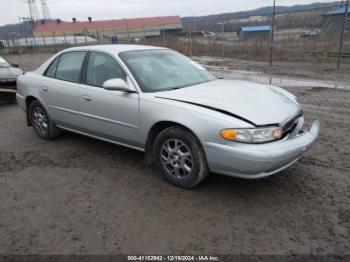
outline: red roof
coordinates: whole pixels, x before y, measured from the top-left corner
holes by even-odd
[[[39,32],[58,31],[81,30],[85,28],[90,29],[98,29],[120,27],[126,27],[143,26],[160,25],[177,24],[181,24],[181,20],[180,16],[165,16],[161,17],[137,18],[132,19],[104,20],[88,22],[89,21],[81,22],[75,22],[77,23],[70,22],[52,23],[40,24],[36,25],[34,31]]]

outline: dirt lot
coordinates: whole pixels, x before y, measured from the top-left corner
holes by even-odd
[[[0,104],[0,254],[248,254],[334,254],[341,255],[350,254],[350,135],[350,91],[312,87],[288,87],[289,91],[298,95],[305,108],[307,123],[316,118],[321,120],[321,133],[319,141],[300,161],[280,174],[262,180],[250,181],[226,177],[213,174],[194,190],[183,190],[170,185],[161,179],[152,167],[143,164],[143,154],[132,150],[66,132],[52,143],[40,140],[31,128],[26,127],[25,117],[17,105]]]
[[[340,70],[336,70],[336,63],[304,62],[288,62],[286,61],[280,62],[274,61],[272,67],[266,62],[226,58],[223,62],[221,58],[215,57],[194,57],[199,62],[210,67],[217,67],[230,70],[241,70],[254,73],[255,72],[263,73],[267,75],[282,77],[310,80],[311,79],[326,81],[344,82],[349,83],[350,81],[350,63],[342,63]]]

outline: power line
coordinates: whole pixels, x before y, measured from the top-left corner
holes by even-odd
[[[41,0],[42,15],[42,19],[50,19],[50,13],[48,8],[47,1],[45,0]]]
[[[35,21],[40,20],[40,16],[36,5],[36,0],[24,0],[27,2],[29,10],[30,17],[32,21]]]

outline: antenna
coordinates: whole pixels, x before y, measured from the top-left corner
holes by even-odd
[[[27,2],[29,9],[30,17],[32,21],[35,21],[40,20],[40,16],[36,5],[36,0],[23,0]]]
[[[47,2],[46,0],[41,0],[42,15],[42,19],[50,19],[50,15],[48,7]]]

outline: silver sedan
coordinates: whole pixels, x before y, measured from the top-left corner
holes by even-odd
[[[170,49],[148,46],[126,45],[108,45],[73,48],[62,51],[51,58],[36,70],[19,77],[18,82],[17,101],[26,113],[28,125],[33,127],[39,137],[49,140],[55,138],[63,129],[145,152],[145,158],[149,163],[153,163],[161,175],[175,185],[186,188],[193,188],[211,172],[249,179],[265,177],[281,171],[297,161],[302,155],[317,139],[319,132],[319,122],[315,121],[307,131],[303,130],[303,111],[295,96],[278,87],[243,81],[218,79],[194,61]]]

